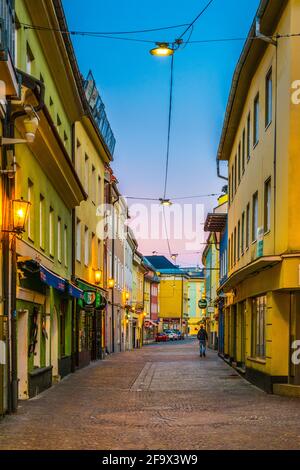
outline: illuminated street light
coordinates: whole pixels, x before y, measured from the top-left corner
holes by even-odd
[[[155,56],[162,57],[172,56],[174,53],[174,49],[170,47],[168,43],[156,43],[157,47],[153,48],[155,49],[150,50],[150,54]]]
[[[160,202],[162,206],[169,207],[173,204],[172,203],[170,199],[160,199]]]

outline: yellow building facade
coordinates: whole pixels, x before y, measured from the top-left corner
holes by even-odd
[[[279,38],[272,43],[267,38],[252,40],[257,25],[253,24],[235,73],[218,153],[219,160],[228,160],[229,170],[228,256],[228,279],[222,288],[226,294],[225,334],[225,355],[233,364],[240,367],[248,379],[269,392],[290,393],[294,386],[300,386],[300,366],[293,363],[294,343],[300,336],[300,280],[299,276],[300,256],[300,247],[298,207],[300,196],[299,178],[300,174],[299,156],[300,136],[298,129],[300,118],[300,108],[293,96],[293,88],[300,75],[299,53],[300,45],[296,40]],[[299,0],[278,2],[262,1],[257,14],[260,32],[268,36],[292,33],[297,30],[300,20]]]
[[[178,269],[173,272],[167,273],[162,270],[160,273],[160,287],[159,294],[160,316],[161,325],[163,330],[168,329],[177,329],[186,333],[187,332],[188,324],[187,320],[189,307],[188,306],[188,275]]]

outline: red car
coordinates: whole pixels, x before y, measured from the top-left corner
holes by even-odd
[[[156,336],[156,342],[167,342],[168,340],[168,336],[164,333],[158,333]]]

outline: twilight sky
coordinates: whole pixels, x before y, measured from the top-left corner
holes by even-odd
[[[119,180],[122,195],[160,198],[163,193],[167,130],[170,60],[152,57],[149,53],[151,44],[100,38],[81,37],[75,36],[73,40],[80,68],[85,77],[91,68],[94,75],[117,141],[113,168]],[[216,177],[215,159],[233,72],[243,45],[243,40],[221,43],[191,44],[176,53],[175,60],[173,119],[171,142],[168,197],[176,197],[219,193],[225,182]],[[84,9],[81,0],[63,0],[70,30],[89,31],[126,31],[155,28],[191,22],[206,4],[208,0],[153,0],[149,1],[133,0],[88,0]],[[215,0],[196,24],[191,40],[246,37],[260,0]],[[177,262],[183,265],[196,265],[201,263],[201,256],[195,253],[204,249],[200,243],[194,248],[187,247],[185,241],[175,240],[170,226],[169,231],[171,238],[170,243],[172,253],[180,253]],[[156,41],[173,41],[184,29],[123,36]],[[151,254],[154,250],[160,254],[168,254],[167,240],[139,240],[139,249],[145,254]],[[216,206],[216,198],[212,197],[185,201],[185,203],[204,204],[204,213]],[[198,219],[197,226],[201,233],[202,227]],[[149,226],[157,223],[152,219]]]

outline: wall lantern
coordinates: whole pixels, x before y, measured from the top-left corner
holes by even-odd
[[[22,197],[21,199],[12,201],[13,226],[12,232],[19,234],[25,232],[25,227],[27,220],[31,203],[27,201],[24,201]]]
[[[115,280],[112,278],[111,277],[108,281],[108,286],[111,290],[112,289],[115,287]]]
[[[126,291],[125,298],[127,302],[130,298],[130,294],[127,292]]]
[[[96,272],[95,270],[95,282],[98,286],[101,282],[102,276],[102,274],[101,270],[97,270]]]

